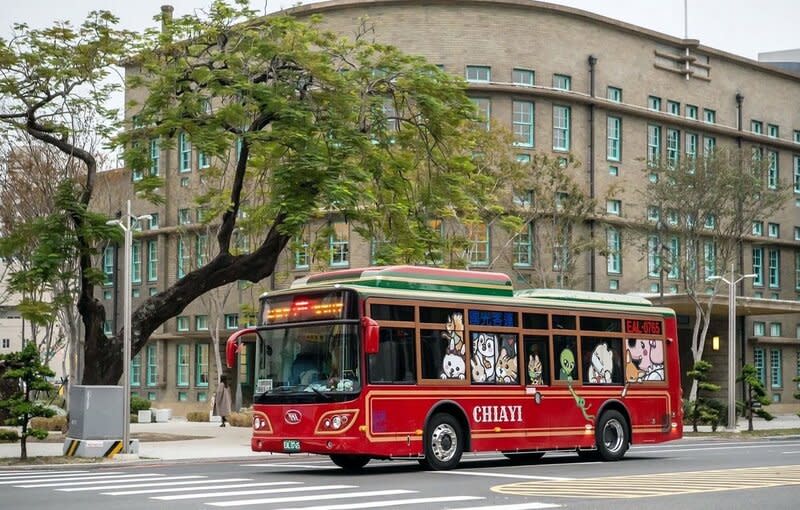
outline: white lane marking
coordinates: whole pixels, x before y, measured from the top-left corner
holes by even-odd
[[[780,452],[783,454],[800,454],[800,450],[796,451],[794,451]]]
[[[765,444],[747,445],[725,446],[721,446],[697,448],[668,448],[648,450],[631,449],[629,453],[673,453],[699,451],[718,450],[762,448],[782,448],[788,445],[784,443],[782,444]]]
[[[546,503],[537,503],[526,503],[502,505],[495,505],[475,507],[465,507],[459,508],[456,510],[535,510],[555,508],[560,508],[561,505]]]
[[[446,496],[444,497],[436,497],[420,498],[402,499],[357,503],[350,503],[338,505],[323,505],[308,507],[298,507],[279,509],[280,510],[343,510],[372,508],[391,507],[405,505],[432,503],[442,503],[485,499],[484,497],[474,496]]]
[[[173,481],[160,482],[165,479],[159,478],[159,483],[149,483],[129,484],[127,480],[122,480],[120,484],[109,485],[90,487],[85,487],[67,488],[55,489],[58,491],[70,492],[79,491],[96,491],[123,488],[150,487],[178,485],[184,485],[208,483],[210,481],[206,475],[187,475],[170,477],[168,479]],[[214,483],[220,482],[237,481],[245,481],[251,479],[237,478],[232,479],[213,480]],[[114,483],[110,479],[109,482]]]
[[[107,477],[104,479],[99,479],[88,481],[82,481],[76,482],[72,480],[64,480],[56,482],[16,485],[14,487],[27,488],[60,487],[68,486],[79,486],[96,485],[119,481],[139,482],[160,480],[165,479],[163,475],[119,475],[121,476]]]
[[[294,488],[266,489],[258,490],[229,491],[225,492],[207,492],[196,494],[165,496],[160,496],[152,497],[151,499],[170,501],[175,500],[193,499],[250,495],[279,493],[328,490],[356,488],[359,486],[349,485],[325,485],[321,486],[313,486]]]
[[[16,477],[24,475],[27,476],[38,476],[36,475],[44,476],[46,475],[51,476],[55,474],[74,474],[87,473],[90,471],[54,470],[20,470],[18,471],[0,471],[0,478],[11,477]]]
[[[328,462],[324,462],[325,465],[303,464],[295,464],[273,463],[245,464],[241,466],[248,467],[279,467],[294,468],[317,469],[330,469],[336,467],[336,466]]]
[[[255,505],[274,503],[283,503],[324,500],[353,498],[362,497],[395,495],[413,493],[418,491],[398,489],[399,490],[389,490],[371,491],[316,495],[310,496],[267,498],[260,499],[240,500],[206,503],[207,505],[223,507],[227,507]]]
[[[526,475],[520,475],[501,473],[469,471],[459,470],[457,471],[433,471],[437,474],[454,475],[478,476],[504,478],[524,479],[533,480],[556,481],[566,481],[573,480],[573,478],[540,476]]]
[[[179,492],[190,490],[196,490],[196,487],[179,487],[177,488],[150,489],[118,491],[103,493],[101,494],[114,496],[121,495],[132,495],[154,493]],[[252,483],[230,484],[214,485],[215,489],[242,488],[248,488],[269,486],[290,485],[296,485],[302,482],[293,482],[287,481],[285,482],[272,482]],[[215,484],[220,481],[214,480]]]
[[[86,473],[62,475],[54,475],[54,474],[34,476],[17,476],[0,479],[0,484],[7,485],[17,483],[30,481],[35,482],[35,481],[66,480],[72,480],[91,479],[97,476],[122,475],[125,472],[116,472],[92,473],[86,472]]]

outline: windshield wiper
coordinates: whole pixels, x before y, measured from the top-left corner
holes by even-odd
[[[318,389],[313,385],[309,385],[308,388],[309,388],[314,392],[322,397],[327,401],[332,401],[333,399],[328,395],[324,393]]]

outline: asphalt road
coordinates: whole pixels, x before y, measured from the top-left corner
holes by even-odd
[[[682,440],[670,444],[634,447],[620,463],[587,462],[570,453],[550,453],[535,464],[517,465],[496,454],[466,455],[458,469],[446,472],[423,471],[416,461],[372,461],[358,476],[345,473],[323,456],[265,456],[259,459],[222,460],[143,464],[128,466],[77,466],[28,469],[0,468],[0,510],[33,509],[81,510],[107,508],[122,510],[149,508],[171,510],[229,508],[269,510],[287,508],[347,510],[365,508],[534,510],[543,508],[631,510],[650,509],[794,509],[800,507],[800,438],[745,441]]]

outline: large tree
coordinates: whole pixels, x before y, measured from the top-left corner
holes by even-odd
[[[447,216],[467,221],[494,198],[480,184],[483,175],[471,156],[478,140],[473,127],[474,107],[464,93],[464,83],[420,59],[402,54],[394,48],[367,41],[363,31],[348,39],[324,32],[315,25],[284,16],[260,18],[243,3],[215,2],[207,13],[164,20],[164,27],[127,67],[128,86],[142,94],[143,100],[130,106],[130,128],[120,140],[126,146],[126,160],[136,173],[147,174],[149,141],[158,139],[162,145],[174,145],[181,136],[208,159],[208,191],[197,200],[204,205],[208,222],[217,224],[208,260],[138,307],[132,315],[133,352],[138,352],[156,328],[205,293],[238,280],[259,281],[273,273],[279,255],[289,241],[319,216],[343,218],[393,244],[407,246],[403,260],[421,260],[425,255],[432,218]],[[110,353],[97,368],[99,381],[114,381],[120,373],[119,359]],[[156,175],[143,175],[136,188],[156,200],[160,181]],[[242,251],[235,246],[236,237],[251,239],[250,250]]]
[[[694,363],[701,361],[714,303],[723,282],[709,277],[722,275],[733,266],[738,266],[743,239],[752,233],[753,223],[768,218],[787,202],[789,187],[770,178],[770,161],[761,159],[759,150],[720,148],[698,157],[651,163],[645,171],[650,175],[649,184],[642,192],[646,217],[639,218],[645,238],[649,271],[661,278],[660,289],[664,293],[664,284],[673,281],[688,297],[694,305],[695,317],[692,334],[691,349]],[[690,401],[695,401],[698,384],[694,380],[689,396]]]

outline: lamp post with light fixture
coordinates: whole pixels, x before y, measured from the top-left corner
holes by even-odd
[[[118,219],[106,221],[107,225],[119,226],[124,231],[124,265],[123,278],[124,282],[123,289],[123,371],[122,375],[123,383],[123,453],[129,453],[130,411],[130,383],[129,368],[131,357],[131,319],[132,313],[131,308],[132,290],[131,286],[132,242],[133,231],[138,221],[150,220],[152,216],[148,214],[136,217],[131,214],[131,201],[127,200],[127,213]]]
[[[735,431],[736,425],[736,406],[735,393],[736,373],[735,369],[736,333],[736,326],[735,322],[736,314],[736,285],[746,278],[755,278],[757,274],[752,274],[740,275],[737,279],[734,264],[731,264],[730,280],[720,276],[712,276],[706,279],[712,281],[720,280],[729,285],[728,300],[728,378],[728,427]]]

